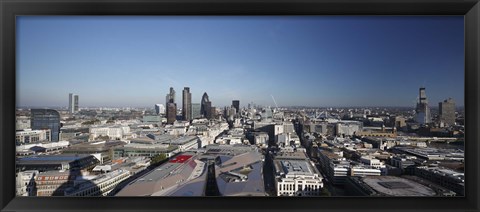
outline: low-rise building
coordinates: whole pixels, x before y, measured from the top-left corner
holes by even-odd
[[[128,126],[124,126],[118,125],[120,126],[113,126],[95,127],[91,127],[89,130],[90,135],[93,140],[98,138],[100,136],[107,136],[110,138],[108,139],[118,140],[126,138],[127,135],[130,135],[130,127]]]
[[[17,145],[33,143],[37,143],[41,141],[51,141],[51,130],[49,129],[38,130],[24,129],[24,130],[16,132],[16,143]]]
[[[257,147],[244,145],[208,145],[205,153],[202,154],[202,158],[215,158],[215,179],[219,192],[220,196],[266,196],[263,175],[263,163],[264,159],[262,154],[259,152]]]
[[[319,196],[323,185],[321,174],[314,165],[308,158],[303,148],[296,149],[298,150],[280,152],[274,159],[275,176],[277,196]]]
[[[35,181],[39,173],[39,171],[35,170],[27,170],[29,171],[18,172],[16,178],[16,196],[36,196],[37,194]]]
[[[16,168],[21,171],[28,170],[48,171],[53,170],[87,170],[91,169],[96,166],[100,162],[97,158],[92,155],[65,154],[64,154],[58,155],[47,155],[31,156],[17,159],[16,164]]]
[[[392,176],[369,176],[367,177],[352,177],[348,179],[345,185],[345,189],[349,196],[415,196],[443,196],[443,193],[438,193],[433,189],[409,179]]]
[[[100,154],[100,159],[99,159],[101,164],[109,162],[113,159],[113,149],[117,147],[121,147],[127,144],[125,143],[127,142],[119,141],[101,141],[97,142],[88,142],[70,146],[70,147],[63,150],[64,153],[79,154]]]
[[[161,154],[165,154],[168,157],[170,157],[178,152],[178,147],[173,145],[171,146],[167,144],[145,144],[135,143],[131,143],[125,145],[121,147],[115,147],[113,150],[113,158],[115,159],[123,157],[136,157],[141,156],[146,157],[150,157]]]
[[[441,186],[451,190],[455,192],[460,196],[465,196],[465,178],[464,173],[459,172],[445,168],[435,167],[420,166],[415,168],[415,175],[433,182]]]
[[[111,172],[95,176],[90,180],[82,180],[82,182],[76,184],[69,188],[65,189],[65,196],[105,196],[117,186],[121,182],[129,178],[130,176],[130,172],[126,170],[120,169]]]

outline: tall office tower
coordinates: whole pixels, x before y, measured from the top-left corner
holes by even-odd
[[[202,116],[207,117],[207,111],[205,107],[206,107],[206,103],[211,101],[209,99],[209,98],[207,93],[205,92],[202,97],[201,104],[201,112]]]
[[[240,101],[238,100],[233,100],[232,102],[232,106],[236,109],[236,113],[239,113],[240,111]]]
[[[452,98],[449,98],[439,103],[439,114],[440,122],[442,122],[448,126],[453,126],[455,123],[455,103]]]
[[[201,104],[199,103],[193,103],[191,104],[192,106],[192,119],[199,118],[201,118]]]
[[[171,88],[170,86],[170,91],[166,96],[166,103],[165,103],[167,106],[168,108],[168,103],[175,103],[175,91],[172,86]]]
[[[217,116],[217,112],[216,107],[214,107],[210,106],[210,110],[211,110],[209,119],[213,119]]]
[[[79,96],[75,94],[71,93],[69,93],[69,102],[68,109],[69,113],[70,113],[74,114],[72,113],[78,112],[78,106]]]
[[[206,103],[202,105],[204,109],[205,115],[204,113],[205,118],[210,119],[212,118],[212,111],[211,107],[212,109],[211,103],[209,100],[208,102],[204,102]]]
[[[175,103],[168,103],[167,106],[166,117],[167,115],[167,124],[173,124],[176,120],[176,116],[177,108]]]
[[[161,114],[165,114],[165,106],[162,104],[156,104],[155,106],[155,110],[157,115]]]
[[[191,95],[189,87],[184,87],[184,89],[182,93],[182,112],[183,120],[188,121],[192,120],[192,113],[191,115],[192,110],[191,99]]]
[[[431,123],[431,117],[430,110],[428,106],[428,101],[426,95],[425,88],[423,87],[422,86],[419,90],[419,102],[417,103],[416,110],[416,121],[421,124],[424,124]]]
[[[59,140],[60,126],[60,115],[57,110],[47,109],[31,109],[31,129],[36,130],[50,129],[51,135],[47,135],[47,137],[49,137],[52,142],[58,142]]]

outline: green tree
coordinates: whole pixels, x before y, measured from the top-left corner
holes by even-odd
[[[320,192],[320,196],[331,196],[331,194],[328,189],[327,189],[324,187],[323,187]]]
[[[155,164],[159,163],[166,159],[167,158],[166,154],[162,153],[163,154],[156,155],[152,157],[151,158],[151,163],[152,165]]]

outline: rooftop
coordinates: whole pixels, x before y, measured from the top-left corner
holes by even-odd
[[[430,188],[408,179],[392,176],[369,176],[367,177],[359,178],[361,182],[367,185],[378,193],[389,196],[435,196],[436,192]]]
[[[60,155],[39,155],[27,157],[22,158],[18,159],[17,164],[30,163],[35,162],[33,163],[39,162],[37,163],[48,162],[71,162],[85,158],[89,157],[92,155],[84,154],[62,154]]]

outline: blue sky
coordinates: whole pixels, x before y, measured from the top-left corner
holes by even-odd
[[[213,104],[217,106],[230,105],[232,99],[239,99],[242,107],[251,102],[262,105],[273,105],[272,94],[279,105],[332,106],[413,106],[420,86],[425,86],[430,105],[434,106],[450,96],[461,106],[464,101],[464,35],[463,16],[310,16],[258,17],[136,16],[63,17],[59,16],[17,16],[17,106],[68,106],[68,92],[80,95],[80,106],[152,106],[157,103],[164,103],[169,87],[175,87],[177,104],[181,105],[181,94],[183,87],[190,87],[193,103],[199,103],[203,92],[207,92]]]

